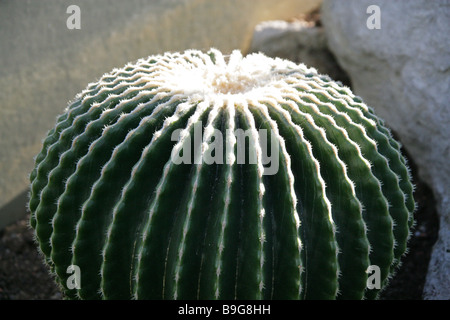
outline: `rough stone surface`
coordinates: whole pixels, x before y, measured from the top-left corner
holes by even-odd
[[[278,57],[290,60],[299,63],[303,63],[309,67],[314,67],[319,73],[329,75],[332,79],[341,81],[345,84],[348,79],[342,79],[343,73],[332,54],[328,49],[325,33],[322,27],[316,25],[314,21],[300,20],[289,21],[279,20],[265,21],[257,25],[255,28],[250,48],[250,52],[262,52],[271,57]]]
[[[450,3],[444,0],[430,1],[423,0],[403,1],[375,0],[324,0],[322,8],[322,22],[325,28],[329,47],[336,56],[340,64],[350,76],[353,89],[359,95],[377,112],[396,133],[418,166],[420,175],[431,187],[437,199],[440,218],[439,238],[434,247],[424,290],[424,299],[450,299],[450,168],[449,164],[450,148],[450,110],[448,105],[450,96]],[[379,7],[380,29],[368,29],[367,20],[372,21],[374,11],[366,11],[371,4]]]
[[[0,208],[11,202],[28,187],[28,175],[33,166],[33,158],[41,147],[41,140],[54,125],[57,115],[61,114],[69,101],[89,83],[96,80],[104,73],[142,57],[167,51],[180,51],[191,48],[204,49],[215,47],[223,52],[230,52],[234,49],[247,51],[255,24],[265,20],[284,19],[309,10],[317,6],[320,0],[226,0],[131,0],[127,1],[115,0],[57,0],[25,1],[1,0],[0,5],[0,160]],[[71,4],[80,7],[80,29],[68,30],[66,23],[73,12],[66,10]],[[0,210],[0,215],[9,214]]]

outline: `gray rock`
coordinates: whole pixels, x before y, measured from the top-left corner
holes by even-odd
[[[322,8],[322,21],[324,25],[329,47],[350,77],[355,92],[363,98],[368,105],[372,106],[375,110],[398,135],[403,144],[419,168],[419,174],[431,187],[438,201],[438,211],[440,215],[440,227],[439,238],[434,247],[424,290],[424,299],[450,299],[450,168],[449,164],[450,152],[450,54],[450,2],[444,0],[430,1],[423,0],[403,1],[375,0],[324,0]],[[379,29],[373,27],[374,11],[368,10],[369,5],[376,5],[379,9]]]
[[[298,20],[290,22],[279,20],[265,21],[256,26],[253,35],[252,41],[250,47],[250,52],[261,52],[271,57],[277,57],[287,59],[299,63],[303,63],[309,67],[315,68],[319,73],[329,75],[332,79],[347,82],[348,80],[345,74],[338,64],[328,48],[325,34],[323,28],[310,21]]]

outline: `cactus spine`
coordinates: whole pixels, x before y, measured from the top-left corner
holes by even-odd
[[[105,75],[78,95],[48,134],[30,177],[31,183],[30,199],[31,223],[46,261],[68,298],[97,299],[351,299],[376,298],[380,290],[367,288],[368,268],[373,265],[379,266],[381,282],[384,286],[400,263],[401,256],[405,253],[414,211],[413,189],[406,163],[399,146],[381,120],[347,88],[303,65],[255,54],[244,57],[236,50],[227,58],[212,48],[208,53],[192,50],[148,57]],[[258,132],[261,128],[267,130],[269,144],[277,144],[279,166],[276,174],[265,174],[264,151]],[[237,161],[239,142],[234,132],[240,129],[246,133],[245,159],[255,156],[255,163]],[[68,289],[69,265],[79,266],[81,281],[79,289]],[[203,141],[191,143],[199,123]],[[174,163],[174,154],[184,159],[191,158],[192,162]],[[220,140],[216,132],[224,133]]]

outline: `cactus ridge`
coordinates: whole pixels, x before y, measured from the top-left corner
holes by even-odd
[[[380,270],[380,279],[383,289],[398,268],[406,251],[415,208],[411,175],[398,143],[376,113],[347,88],[303,65],[254,53],[245,57],[235,50],[229,57],[212,48],[209,52],[191,50],[147,57],[106,74],[75,97],[48,133],[30,176],[30,224],[35,230],[39,248],[67,298],[82,299],[375,299],[382,288],[367,288],[368,268],[376,264]],[[81,269],[79,290],[67,287],[69,265],[77,265]],[[279,165],[275,174],[267,174],[269,150],[273,153],[270,159]],[[259,134],[263,128],[267,134],[266,140]]]

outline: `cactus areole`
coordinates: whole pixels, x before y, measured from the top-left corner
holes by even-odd
[[[106,74],[75,97],[44,141],[32,172],[29,209],[39,248],[66,297],[77,299],[375,299],[399,266],[407,247],[415,207],[409,171],[399,145],[375,113],[347,88],[305,65],[253,53],[244,57],[238,50],[227,56],[212,48],[208,53],[195,50],[151,56]]]

